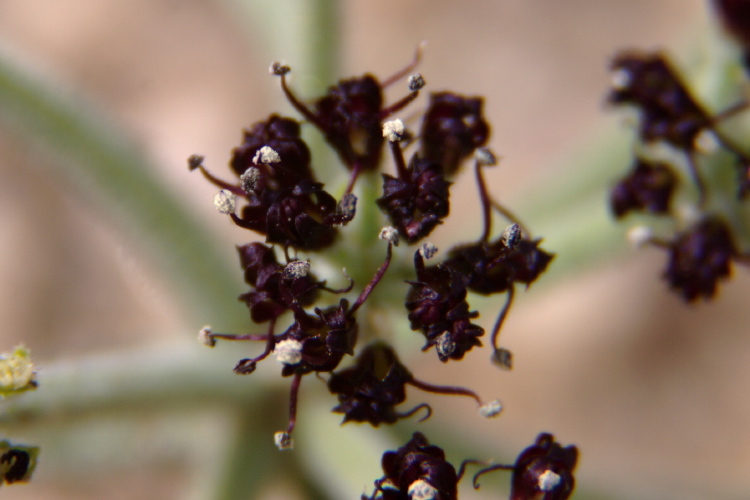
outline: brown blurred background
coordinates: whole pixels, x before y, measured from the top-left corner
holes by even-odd
[[[567,280],[519,294],[502,338],[516,354],[516,369],[499,377],[483,353],[466,362],[444,367],[415,355],[413,369],[435,383],[463,383],[500,397],[508,408],[499,421],[468,425],[475,441],[496,439],[499,459],[509,460],[542,430],[553,431],[562,443],[576,443],[582,451],[578,486],[603,498],[694,499],[742,499],[750,489],[750,397],[750,339],[745,322],[750,282],[742,269],[714,303],[686,307],[657,280],[664,256],[655,251],[645,251],[590,269]],[[420,69],[432,90],[447,89],[486,96],[486,113],[493,126],[492,148],[503,157],[502,167],[492,174],[493,191],[513,208],[606,124],[617,120],[604,110],[608,58],[621,47],[664,48],[679,53],[706,27],[707,8],[704,0],[471,0],[341,1],[341,77],[369,72],[385,77],[404,65],[422,39],[429,43]],[[43,73],[63,90],[73,89],[116,118],[122,128],[160,167],[159,173],[227,243],[227,259],[234,259],[230,245],[244,242],[247,235],[218,219],[211,205],[213,188],[186,172],[185,158],[198,151],[222,175],[231,148],[239,144],[241,129],[283,107],[277,81],[267,75],[268,63],[281,58],[294,65],[283,46],[271,48],[249,24],[236,21],[244,10],[232,1],[114,0],[41,1],[0,0],[0,46]],[[185,323],[168,289],[143,266],[127,241],[72,193],[59,188],[43,167],[51,158],[24,145],[7,125],[0,129],[1,225],[0,349],[24,342],[40,366],[68,357],[161,342],[194,342],[196,325]],[[189,498],[188,460],[175,447],[158,465],[125,459],[79,475],[46,460],[42,462],[32,484],[0,489],[0,497],[24,499]],[[475,210],[471,186],[460,186],[454,209]],[[133,437],[146,449],[162,427],[143,425]],[[295,498],[282,488],[253,498]],[[465,487],[466,498],[496,498],[489,489],[473,496]],[[601,165],[616,178],[626,165]],[[465,406],[457,402],[451,411],[463,423]],[[111,439],[92,430],[85,439]],[[376,479],[381,471],[371,470],[363,476]]]

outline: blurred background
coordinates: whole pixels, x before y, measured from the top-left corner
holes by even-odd
[[[622,48],[664,49],[684,63],[712,33],[710,11],[705,0],[566,0],[438,0],[322,2],[327,21],[316,20],[307,1],[109,0],[39,1],[4,0],[0,2],[0,49],[6,76],[17,70],[42,86],[28,101],[44,107],[43,97],[59,98],[116,144],[124,163],[138,163],[200,232],[206,247],[159,247],[158,228],[141,239],[138,220],[148,220],[151,209],[163,229],[183,222],[156,212],[168,202],[145,194],[143,204],[127,196],[139,187],[80,166],[97,156],[63,135],[58,142],[18,113],[0,111],[0,275],[0,351],[9,351],[20,342],[30,348],[39,372],[40,389],[18,398],[19,409],[0,421],[0,437],[42,447],[33,482],[0,489],[2,498],[47,499],[356,498],[381,476],[380,454],[416,429],[413,421],[401,422],[394,433],[351,425],[338,429],[339,416],[327,413],[336,402],[312,376],[303,385],[295,452],[276,453],[269,432],[285,427],[288,380],[279,380],[277,366],[267,366],[245,379],[230,372],[234,362],[257,348],[239,345],[200,348],[194,338],[206,322],[220,329],[246,329],[244,305],[231,299],[221,311],[211,300],[245,292],[233,245],[249,242],[250,234],[233,226],[212,207],[214,188],[186,168],[186,157],[199,152],[213,171],[228,178],[226,163],[244,128],[274,112],[294,115],[267,69],[277,59],[293,66],[291,84],[304,96],[317,96],[338,78],[370,72],[384,79],[409,62],[419,41],[428,41],[421,68],[430,89],[486,96],[485,114],[494,128],[490,146],[503,160],[490,176],[492,194],[516,211],[558,256],[549,275],[519,295],[503,331],[503,343],[517,356],[513,372],[500,372],[488,362],[488,349],[472,352],[463,362],[441,365],[432,353],[420,354],[421,336],[406,330],[399,341],[415,348],[401,357],[418,377],[431,382],[461,384],[502,400],[506,408],[499,420],[480,421],[467,401],[411,395],[409,401],[428,400],[436,411],[431,420],[417,426],[457,464],[465,457],[509,462],[543,430],[581,448],[576,498],[747,499],[750,458],[750,373],[746,299],[750,281],[741,268],[713,302],[685,306],[659,279],[665,256],[656,250],[629,251],[624,244],[625,225],[608,221],[607,190],[627,168],[629,131],[622,127],[621,115],[605,108],[608,60]],[[480,219],[471,175],[459,181],[453,193],[454,220],[438,230],[436,240],[476,238]],[[502,498],[508,483],[497,475],[484,478],[479,493],[463,483],[461,498]],[[554,242],[576,231],[575,249],[594,246],[596,250],[568,256]],[[502,300],[476,301],[488,329]],[[201,303],[199,272],[225,285],[218,293],[208,283]],[[407,111],[416,114],[426,105],[423,98]],[[314,54],[333,39],[335,51]]]

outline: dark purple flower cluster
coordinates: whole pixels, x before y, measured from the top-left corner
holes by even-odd
[[[286,79],[291,69],[276,63],[271,68],[292,106],[325,137],[349,172],[349,181],[338,202],[316,178],[310,151],[301,136],[301,124],[292,118],[273,115],[245,131],[242,144],[234,150],[229,165],[237,179],[233,183],[222,180],[206,170],[201,156],[188,159],[190,170],[198,170],[220,190],[213,201],[220,212],[230,216],[237,226],[252,230],[266,239],[237,246],[240,263],[249,290],[238,297],[247,306],[252,323],[267,325],[263,333],[235,334],[217,333],[204,326],[199,339],[210,347],[220,340],[262,342],[265,347],[259,355],[239,360],[233,371],[244,376],[254,372],[259,362],[273,355],[282,365],[281,376],[292,378],[288,427],[274,436],[279,449],[292,449],[292,432],[296,424],[298,391],[304,375],[327,376],[328,390],[339,399],[332,412],[343,414],[343,423],[391,424],[424,410],[423,420],[431,416],[432,408],[424,402],[402,412],[409,387],[426,392],[469,397],[477,403],[482,417],[494,417],[503,409],[498,400],[486,403],[473,391],[458,387],[433,385],[416,378],[400,360],[392,346],[380,340],[360,347],[358,313],[384,278],[399,240],[420,245],[414,256],[414,278],[404,283],[404,303],[412,329],[425,335],[425,350],[434,346],[441,361],[462,359],[469,350],[480,345],[485,330],[474,322],[479,315],[467,302],[470,293],[482,295],[508,294],[492,333],[493,361],[510,369],[511,353],[497,346],[498,333],[513,300],[515,284],[531,285],[545,270],[554,256],[539,247],[540,239],[532,239],[509,211],[490,197],[482,170],[496,161],[485,147],[491,130],[483,115],[483,99],[442,92],[431,95],[417,136],[408,131],[400,119],[389,119],[415,99],[425,82],[419,74],[408,76],[409,94],[389,106],[384,104],[383,89],[406,76],[419,59],[419,52],[413,64],[382,83],[370,74],[341,81],[308,105],[294,95]],[[330,299],[349,292],[356,286],[352,279],[346,288],[332,289],[313,273],[311,262],[298,254],[324,251],[336,243],[346,245],[344,226],[362,211],[382,212],[392,225],[382,228],[379,237],[387,242],[386,258],[352,303],[346,298]],[[384,478],[376,483],[375,495],[389,499],[456,499],[459,476],[440,450],[416,432],[408,445],[383,457]],[[434,257],[438,248],[423,240],[450,214],[450,185],[464,163],[473,157],[482,215],[482,232],[477,241],[455,245],[438,264],[424,263]],[[354,193],[358,177],[380,169],[384,143],[388,144],[395,168],[393,174],[380,172],[383,180],[382,197],[362,203]],[[511,221],[510,226],[497,236],[492,235],[493,211]],[[357,254],[370,241],[360,241],[345,251]],[[415,150],[407,163],[404,151],[415,144]],[[347,356],[355,357],[349,367],[341,366]],[[238,213],[236,198],[244,200]]]
[[[716,201],[737,196],[715,183],[716,173],[707,176],[701,170],[718,167],[707,159],[722,152],[731,156],[739,174],[736,192],[742,200],[750,191],[750,158],[717,127],[723,121],[749,107],[744,101],[720,113],[712,114],[697,100],[682,77],[664,54],[629,51],[617,55],[612,62],[613,87],[608,96],[609,104],[633,106],[639,113],[638,135],[642,146],[628,174],[613,187],[610,197],[610,206],[615,216],[620,219],[632,213],[645,213],[673,220],[676,228],[671,236],[657,237],[644,227],[635,228],[632,234],[637,243],[648,243],[667,249],[669,258],[664,277],[671,288],[689,302],[701,298],[712,298],[715,294],[718,281],[730,275],[730,260],[745,261],[734,241],[733,232]],[[684,192],[683,200],[689,199],[692,188],[699,194],[689,210],[676,210],[674,200],[678,193]],[[665,145],[681,155],[664,155],[649,146],[657,143]],[[735,2],[716,2],[719,9],[730,8]],[[688,175],[679,175],[682,168]]]
[[[9,485],[15,483],[28,481],[31,477],[36,466],[37,456],[40,448],[13,444],[7,441],[0,441],[0,487],[4,483]]]
[[[419,499],[442,500],[454,500],[458,498],[458,486],[467,465],[477,461],[468,459],[462,463],[458,471],[446,460],[444,451],[440,447],[430,444],[423,434],[416,432],[407,444],[395,451],[387,451],[382,457],[383,477],[375,481],[375,492],[369,497],[363,495],[361,500],[414,500]],[[567,500],[575,487],[574,471],[578,460],[578,450],[573,444],[563,448],[550,433],[540,433],[534,444],[521,452],[514,465],[495,465],[480,471],[474,477],[473,483],[476,490],[480,487],[476,480],[482,475],[493,470],[512,470],[510,500]]]

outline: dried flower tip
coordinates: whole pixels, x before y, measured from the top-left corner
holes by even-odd
[[[403,122],[399,119],[389,121],[385,122],[383,126],[383,137],[387,139],[390,142],[395,142],[399,141],[402,137],[404,133],[405,128]]]
[[[409,90],[413,92],[422,89],[426,84],[426,82],[421,74],[416,73],[409,76],[407,81]]]
[[[192,171],[202,166],[204,160],[204,156],[195,154],[192,154],[188,159],[188,166],[190,171]]]
[[[290,434],[284,431],[279,431],[274,434],[274,440],[275,444],[280,451],[289,450],[293,449],[294,445],[294,442]]]
[[[513,367],[513,357],[512,352],[506,349],[502,348],[498,348],[492,355],[491,359],[492,363],[501,368],[507,370],[511,370]]]
[[[277,360],[283,364],[288,365],[294,365],[299,363],[302,358],[302,343],[293,339],[285,339],[276,344],[273,352]]]
[[[477,148],[474,154],[475,160],[481,165],[489,166],[493,166],[497,164],[497,160],[494,154],[489,148],[479,147],[481,148]]]
[[[274,62],[271,66],[269,71],[271,75],[280,76],[287,75],[290,71],[290,67],[282,64],[278,62]]]
[[[260,178],[260,169],[251,165],[240,177],[240,183],[243,190],[247,193],[256,192],[258,182]]]
[[[422,257],[427,260],[431,259],[437,252],[438,248],[434,244],[430,242],[426,242],[420,247],[419,251]]]
[[[521,239],[521,230],[519,224],[515,223],[507,227],[503,232],[501,237],[503,243],[505,247],[511,249],[515,248],[518,243]]]
[[[407,492],[410,500],[434,500],[439,498],[439,491],[423,479],[418,479],[409,485]]]
[[[38,385],[36,378],[36,372],[32,363],[29,357],[29,352],[24,346],[19,346],[11,353],[6,353],[0,354],[0,399],[6,396],[23,392],[35,389]]]
[[[240,360],[232,370],[237,374],[244,375],[248,375],[254,372],[257,366],[257,364],[255,360],[249,358],[245,358]]]
[[[693,147],[697,151],[705,154],[714,153],[720,148],[721,144],[713,130],[705,128],[695,136]]]
[[[210,326],[206,324],[200,331],[198,337],[199,342],[206,346],[210,347],[214,347],[216,345],[216,341],[212,335],[212,330]]]
[[[634,248],[640,248],[644,246],[653,239],[653,231],[649,226],[642,225],[632,227],[627,231],[626,238],[630,245]]]
[[[503,406],[499,400],[494,400],[490,402],[483,405],[479,408],[479,415],[485,418],[490,418],[494,417],[498,415],[502,412]]]
[[[292,279],[306,277],[309,273],[310,267],[310,263],[307,261],[295,260],[290,262],[285,266],[284,270],[284,274],[286,278]]]
[[[554,491],[561,482],[561,477],[553,471],[548,469],[539,476],[538,481],[538,487],[541,491],[546,492]]]
[[[452,340],[451,332],[446,330],[436,338],[435,342],[436,350],[441,360],[449,357],[455,352],[456,348],[456,343]]]
[[[382,228],[379,234],[379,238],[387,241],[397,247],[399,243],[399,237],[397,229],[391,226],[387,226]]]
[[[279,154],[275,150],[268,146],[263,146],[257,151],[252,160],[254,164],[268,164],[277,163],[281,161]]]
[[[219,212],[223,214],[230,214],[235,212],[235,195],[231,191],[227,190],[221,190],[215,195],[214,200],[214,205]]]
[[[632,77],[631,72],[624,68],[620,68],[612,72],[611,79],[611,84],[614,90],[620,91],[628,89],[632,83]]]

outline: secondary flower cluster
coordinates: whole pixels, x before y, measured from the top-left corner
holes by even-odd
[[[458,498],[457,489],[467,465],[477,461],[471,460],[464,461],[457,472],[454,466],[448,462],[442,449],[429,443],[423,434],[415,432],[407,444],[395,451],[387,451],[382,458],[383,477],[375,482],[375,490],[370,497],[363,495],[361,500],[454,500]],[[518,456],[514,465],[494,465],[476,473],[473,480],[474,489],[480,488],[477,480],[481,475],[494,470],[512,470],[510,500],[564,500],[569,498],[575,486],[574,472],[578,458],[578,450],[573,444],[563,448],[550,433],[540,433],[533,445],[528,447]]]
[[[235,334],[217,333],[207,326],[201,330],[199,339],[211,348],[220,340],[264,342],[260,355],[239,360],[233,371],[245,375],[254,372],[259,362],[272,355],[283,365],[281,375],[292,378],[288,427],[274,436],[278,449],[292,449],[299,387],[305,374],[327,374],[328,391],[339,399],[332,412],[343,414],[343,422],[366,422],[374,426],[393,423],[424,409],[424,421],[433,411],[426,403],[402,412],[398,406],[406,401],[406,386],[429,392],[474,398],[483,417],[493,417],[503,409],[497,400],[486,403],[472,390],[429,384],[415,377],[388,343],[379,340],[360,347],[358,314],[384,278],[400,240],[415,246],[413,278],[404,283],[404,309],[412,329],[425,337],[424,351],[434,346],[440,361],[461,360],[469,350],[482,345],[483,328],[473,322],[479,315],[467,302],[468,294],[508,295],[492,330],[493,361],[505,369],[512,366],[511,352],[498,346],[498,336],[513,299],[516,284],[531,285],[545,270],[554,256],[539,247],[541,239],[531,239],[512,214],[489,196],[482,170],[496,163],[493,154],[485,147],[491,130],[483,115],[483,99],[446,92],[431,93],[418,132],[412,132],[394,115],[416,99],[425,82],[420,74],[409,74],[419,60],[419,53],[412,64],[383,83],[370,74],[341,81],[309,105],[297,98],[288,85],[289,67],[274,63],[270,72],[279,78],[286,98],[308,123],[319,129],[350,175],[338,201],[317,179],[310,152],[301,135],[301,122],[274,114],[245,130],[242,144],[234,149],[230,163],[235,179],[227,182],[208,171],[201,155],[188,158],[189,170],[196,170],[220,189],[214,200],[216,208],[238,225],[266,238],[236,247],[249,291],[239,296],[248,308],[253,323],[268,325],[262,333]],[[345,226],[360,212],[381,211],[390,223],[378,235],[386,242],[385,258],[351,304],[347,298],[330,299],[350,292],[358,285],[350,278],[347,288],[333,289],[317,276],[316,262],[299,258],[298,253],[324,252],[335,244],[355,253],[370,241],[347,242]],[[453,246],[442,261],[428,266],[439,250],[425,239],[450,214],[450,186],[464,164],[472,158],[482,214],[481,234],[476,241]],[[362,202],[355,193],[358,179],[382,169],[382,149],[387,144],[394,166],[393,173],[382,172],[382,197]],[[405,77],[409,93],[389,106],[384,103],[383,89]],[[426,481],[455,487],[456,477],[447,463]],[[491,234],[495,211],[511,223],[498,237]],[[349,367],[339,367],[346,356],[356,356]],[[414,149],[408,162],[405,157],[406,148]]]
[[[665,249],[668,254],[668,263],[663,275],[670,287],[689,302],[702,298],[712,298],[716,292],[718,281],[730,275],[732,261],[743,262],[748,259],[739,249],[727,216],[722,213],[721,200],[730,197],[746,198],[750,190],[750,158],[721,131],[720,126],[723,121],[748,108],[748,103],[743,101],[721,113],[711,114],[695,97],[686,83],[664,54],[628,51],[616,55],[612,62],[613,86],[607,98],[609,104],[631,106],[639,112],[638,133],[640,143],[629,173],[613,187],[610,197],[611,210],[618,219],[633,213],[645,213],[671,219],[676,228],[671,236],[657,237],[645,226],[636,227],[630,234],[636,244],[648,243]],[[714,183],[703,181],[708,163],[700,159],[726,153],[733,158],[737,174],[736,193],[727,193]],[[675,207],[678,195],[689,200],[691,186],[698,193],[695,201],[683,201],[683,207]],[[669,153],[660,153],[653,145],[665,146]],[[680,174],[682,168],[687,171],[687,181]]]

